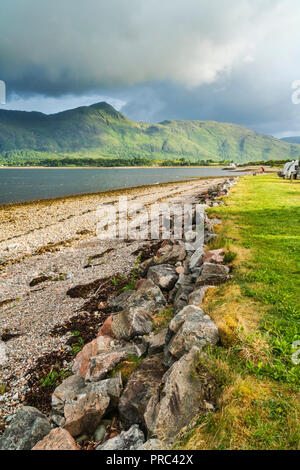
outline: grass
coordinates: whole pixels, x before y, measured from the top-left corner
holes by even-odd
[[[72,332],[72,336],[71,351],[70,353],[72,356],[76,356],[81,350],[84,346],[84,340],[81,336],[79,331],[77,330],[76,330]]]
[[[156,314],[155,314],[153,318],[154,332],[157,333],[159,332],[168,326],[174,315],[174,310],[172,306],[167,306],[160,311]]]
[[[177,444],[177,448],[192,449],[244,449],[259,450],[299,449],[299,401],[300,365],[292,362],[293,344],[300,339],[300,182],[291,184],[274,176],[244,177],[233,189],[225,205],[211,210],[210,216],[216,216],[222,219],[219,239],[213,241],[213,248],[226,247],[227,252],[237,254],[226,259],[233,266],[233,279],[229,283],[209,290],[205,299],[203,307],[219,326],[222,346],[210,348],[206,351],[210,358],[208,366],[218,385],[217,412],[206,416],[201,416],[189,432]]]
[[[50,372],[44,377],[40,378],[40,383],[42,387],[51,387],[60,385],[66,378],[72,375],[73,374],[69,371],[64,369],[55,369]]]
[[[120,372],[121,374],[123,385],[125,386],[129,379],[131,375],[141,362],[142,362],[143,358],[141,356],[140,358],[134,355],[128,355],[125,360],[119,363],[110,373],[110,377],[114,377],[116,374]]]

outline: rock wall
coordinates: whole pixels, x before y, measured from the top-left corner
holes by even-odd
[[[33,407],[20,408],[0,439],[0,449],[56,449],[77,450],[84,440],[92,441],[97,450],[165,449],[171,446],[178,433],[199,413],[206,413],[214,409],[214,403],[210,401],[207,382],[193,373],[193,367],[204,346],[219,344],[219,334],[217,326],[201,307],[207,287],[228,281],[230,277],[229,268],[224,265],[224,253],[222,249],[207,252],[203,243],[193,252],[186,243],[170,239],[163,242],[156,255],[144,261],[139,267],[140,278],[136,284],[136,290],[127,291],[109,300],[112,313],[100,327],[97,338],[85,345],[75,358],[72,369],[74,374],[57,387],[52,397],[52,413],[48,418]],[[212,207],[224,203],[219,198],[227,195],[236,179],[230,179],[206,191],[195,195],[195,201]],[[214,225],[221,223],[218,219],[210,219],[205,215],[205,244],[215,237]],[[135,365],[126,380],[122,380],[122,368]],[[161,329],[157,324],[157,317],[166,320]]]

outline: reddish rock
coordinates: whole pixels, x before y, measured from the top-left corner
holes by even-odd
[[[84,376],[85,380],[94,382],[102,379],[106,377],[109,372],[113,369],[130,354],[137,355],[136,349],[133,347],[125,347],[103,353],[91,358],[89,362],[89,366]]]
[[[205,253],[203,262],[205,263],[209,263],[222,264],[224,261],[224,255],[225,257],[224,249],[216,249],[218,250],[214,250],[208,251]]]
[[[105,321],[99,331],[98,335],[97,335],[98,337],[102,336],[106,336],[112,338],[114,338],[114,334],[112,330],[112,323],[113,317],[111,314]]]
[[[176,268],[176,272],[179,274],[184,274],[185,270],[183,266],[179,266]]]
[[[144,280],[145,279],[140,279],[136,282],[136,286],[135,286],[137,290],[138,290],[141,285],[143,284]]]
[[[46,436],[34,446],[32,450],[79,450],[74,439],[68,431],[64,429],[60,428],[55,428]]]
[[[90,365],[90,359],[104,352],[108,352],[111,348],[112,338],[105,336],[99,336],[94,340],[84,346],[82,350],[78,353],[74,361],[73,370],[74,373],[81,376],[85,378],[86,374],[89,369]]]
[[[96,339],[84,346],[84,347],[76,357],[72,369],[74,374],[81,376],[85,381],[95,381],[103,379],[115,366],[129,355],[131,354],[139,356],[142,354],[137,346],[130,344],[124,345],[108,336],[98,336]],[[116,314],[114,318],[119,317]]]

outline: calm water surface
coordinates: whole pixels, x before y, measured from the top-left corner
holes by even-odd
[[[135,168],[125,169],[121,168],[115,169],[74,168],[60,169],[47,169],[31,168],[33,169],[20,168],[0,169],[0,204],[15,202],[22,202],[40,199],[52,198],[76,194],[92,193],[109,190],[155,184],[166,182],[174,182],[196,177],[221,176],[233,176],[239,174],[217,168],[209,167],[205,168]]]

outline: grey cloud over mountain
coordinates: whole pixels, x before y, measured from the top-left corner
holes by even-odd
[[[6,80],[9,97],[15,94],[30,99],[43,96],[61,98],[65,96],[104,95],[126,102],[123,111],[133,118],[144,120],[160,120],[168,118],[191,119],[214,119],[241,123],[266,132],[280,133],[285,130],[296,131],[300,108],[291,103],[291,82],[300,78],[300,31],[299,27],[300,3],[295,0],[86,0],[1,0],[0,11],[0,79]]]

